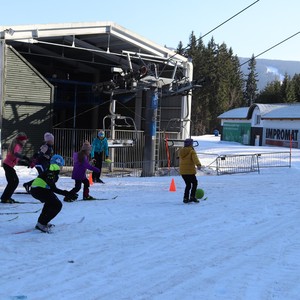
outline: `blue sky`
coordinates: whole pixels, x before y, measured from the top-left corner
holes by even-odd
[[[161,45],[176,48],[181,40],[186,47],[191,31],[198,37],[204,35],[251,4],[255,4],[214,31],[204,38],[205,45],[213,37],[217,44],[224,42],[233,49],[233,53],[241,57],[251,57],[252,54],[257,55],[300,31],[299,21],[300,5],[300,0],[288,0],[284,1],[274,0],[225,0],[210,1],[196,0],[183,1],[175,0],[171,1],[153,0],[149,1],[127,0],[104,1],[98,0],[85,1],[71,0],[58,0],[46,1],[29,0],[8,2],[1,5],[1,14],[0,25],[7,26],[31,24],[62,23],[79,22],[112,21],[148,39]],[[282,44],[258,57],[261,58],[300,61],[300,33]]]

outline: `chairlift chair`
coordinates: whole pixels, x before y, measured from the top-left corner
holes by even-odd
[[[109,148],[115,148],[130,147],[134,146],[137,140],[137,130],[135,122],[132,117],[126,116],[122,116],[118,114],[114,115],[106,115],[103,119],[103,129],[104,131],[110,129],[112,129],[111,126],[113,120],[115,122],[114,127],[119,128],[126,128],[126,129],[130,128],[134,130],[134,134],[133,132],[134,137],[131,139],[124,139],[108,138],[108,144]],[[110,128],[106,128],[106,120],[110,120]],[[123,120],[123,124],[119,123],[118,125],[117,122]]]

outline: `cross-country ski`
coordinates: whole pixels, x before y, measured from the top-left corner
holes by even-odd
[[[117,199],[118,196],[112,196],[114,197],[100,198],[96,198],[88,200],[84,199],[79,199],[74,201],[74,202],[81,201],[87,202],[94,201],[100,201],[109,200],[113,200]]]
[[[12,215],[27,214],[33,214],[37,213],[41,211],[41,209],[37,209],[39,210],[27,211],[16,211],[4,212],[0,212],[0,215]]]
[[[18,219],[19,216],[14,216],[14,217],[7,219],[2,219],[2,218],[1,216],[0,222],[8,222]]]
[[[14,232],[12,233],[15,234],[20,234],[32,232],[48,233],[49,234],[54,232],[56,228],[61,228],[69,226],[76,224],[79,224],[83,222],[85,218],[86,217],[83,217],[77,221],[72,222],[68,223],[64,223],[56,225],[54,224],[49,225],[47,232],[43,232],[39,230],[35,227],[29,228],[27,229]]]

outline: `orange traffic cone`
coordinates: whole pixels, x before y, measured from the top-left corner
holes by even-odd
[[[90,173],[89,176],[88,180],[89,179],[90,186],[94,184],[92,176],[92,173]]]
[[[172,178],[172,179],[169,190],[171,192],[175,192],[176,190],[176,188],[174,178]]]

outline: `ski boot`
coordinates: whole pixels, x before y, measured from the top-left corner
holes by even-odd
[[[50,233],[50,228],[47,223],[47,225],[44,225],[38,222],[35,227],[35,229],[37,229],[41,231],[42,232],[46,233]]]
[[[2,198],[1,203],[11,204],[16,203],[18,203],[18,202],[11,198],[9,199],[3,199]]]
[[[88,196],[84,196],[83,199],[84,200],[95,200],[97,199],[89,195]]]
[[[191,197],[190,199],[190,203],[191,202],[199,203],[200,201],[195,197]]]
[[[32,193],[31,192],[31,185],[27,183],[24,183],[23,186],[28,194]]]
[[[188,203],[189,202],[189,198],[185,197],[183,199],[183,203]]]

